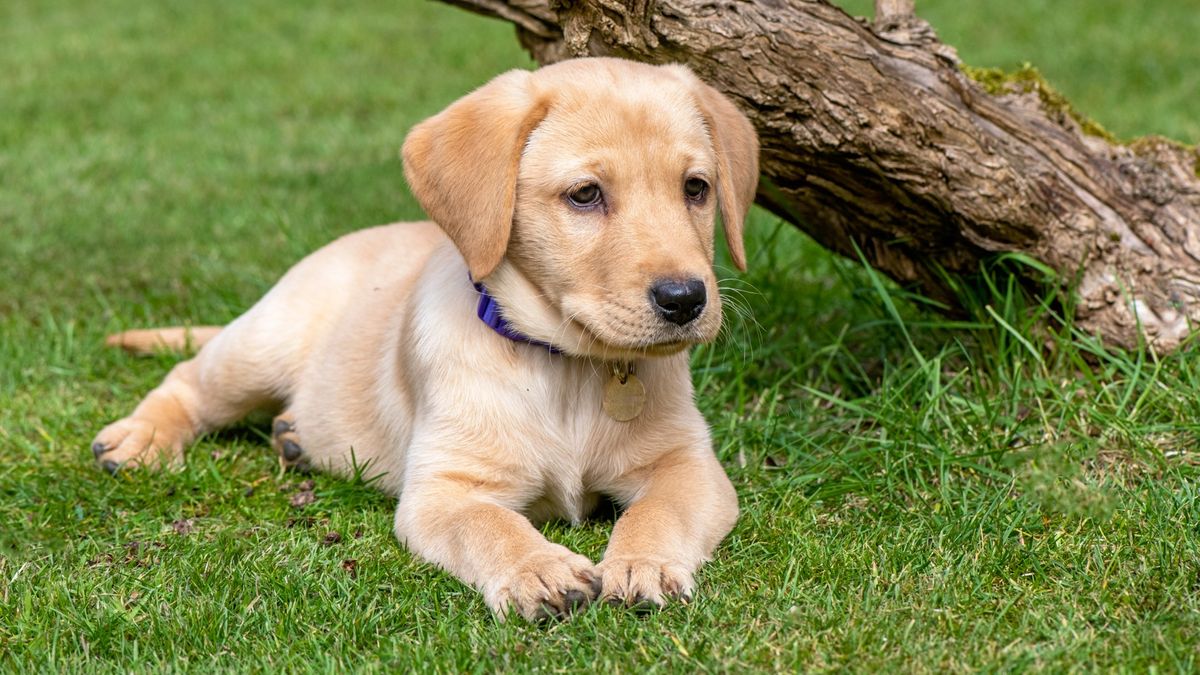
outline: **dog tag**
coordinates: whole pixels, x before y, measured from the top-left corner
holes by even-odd
[[[605,386],[603,400],[603,407],[606,413],[615,420],[625,422],[636,418],[642,411],[646,399],[644,386],[632,371],[632,365],[622,369],[615,367],[612,376]]]

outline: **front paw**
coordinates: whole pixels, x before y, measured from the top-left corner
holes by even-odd
[[[680,563],[663,558],[646,556],[616,556],[606,558],[595,568],[601,579],[600,598],[611,604],[644,609],[664,607],[668,600],[678,600],[686,603],[691,600],[694,586],[692,575],[689,569]]]
[[[514,611],[527,620],[536,621],[551,618],[565,618],[574,612],[585,607],[596,598],[600,585],[592,561],[561,546],[553,545],[527,556],[510,570],[504,579],[485,588],[484,593],[486,602],[502,619]]]

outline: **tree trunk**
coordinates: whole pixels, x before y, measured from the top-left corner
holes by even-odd
[[[1076,324],[1114,344],[1134,348],[1142,337],[1160,351],[1179,347],[1200,311],[1200,152],[1152,137],[1120,145],[1083,121],[1034,74],[1004,82],[993,73],[987,89],[965,73],[954,50],[938,41],[929,25],[912,14],[913,0],[877,0],[875,24],[855,19],[822,0],[446,0],[457,5],[514,22],[521,41],[542,64],[582,55],[609,55],[656,63],[681,62],[733,99],[753,120],[762,142],[760,204],[802,228],[824,246],[845,255],[858,256],[903,283],[915,283],[931,297],[952,303],[954,297],[943,272],[974,274],[984,258],[1004,251],[1024,254],[1056,271],[1062,284],[1077,284]],[[1030,266],[1030,280],[1041,276]]]

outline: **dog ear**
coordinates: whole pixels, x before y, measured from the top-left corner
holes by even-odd
[[[415,197],[430,217],[446,232],[467,262],[472,278],[479,280],[489,275],[499,264],[506,250],[512,229],[519,159],[529,135],[545,114],[547,104],[536,97],[531,84],[532,75],[529,71],[515,70],[501,75],[452,104],[442,112],[416,126],[409,132],[402,149],[405,175]]]
[[[717,160],[717,191],[726,238],[733,262],[741,272],[747,270],[743,239],[744,222],[756,195],[759,169],[759,144],[755,130],[747,118],[728,98],[687,71],[695,87],[697,99],[712,138]]]

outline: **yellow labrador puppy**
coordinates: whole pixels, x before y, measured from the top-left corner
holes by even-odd
[[[284,410],[273,426],[284,462],[301,462],[342,475],[365,465],[381,488],[399,497],[394,534],[414,552],[480,590],[493,611],[533,618],[564,615],[598,597],[614,603],[655,605],[692,596],[694,572],[730,530],[738,513],[735,492],[714,454],[708,428],[694,404],[687,347],[715,338],[722,310],[712,269],[715,216],[719,208],[734,262],[744,270],[742,224],[756,190],[758,145],[753,128],[733,104],[682,66],[653,66],[613,59],[578,59],[538,70],[506,72],[410,131],[402,150],[406,174],[414,194],[434,221],[387,225],[347,235],[299,262],[251,309],[223,329],[132,331],[109,339],[132,350],[202,345],[196,357],[175,367],[129,416],[103,429],[92,447],[103,468],[174,466],[193,439],[266,406]],[[545,539],[531,523],[553,518],[582,520],[604,494],[625,507],[600,564]]]

